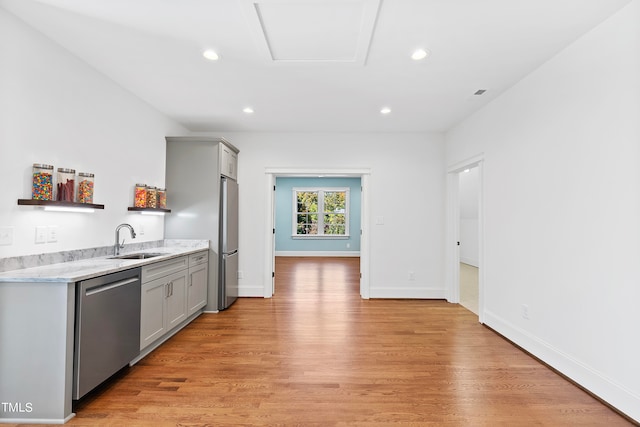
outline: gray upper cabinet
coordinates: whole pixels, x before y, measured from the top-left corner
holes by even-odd
[[[221,175],[223,175],[234,180],[237,180],[238,154],[238,152],[229,146],[223,143],[219,144],[220,150],[220,169]]]

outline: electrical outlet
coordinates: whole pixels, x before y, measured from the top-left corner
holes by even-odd
[[[413,271],[409,271],[408,274],[408,280],[413,281],[415,280],[415,273]]]
[[[136,228],[136,233],[142,236],[143,235],[145,234],[144,226],[141,224],[139,224]]]
[[[51,243],[56,242],[57,242],[58,238],[57,239],[58,231],[58,226],[53,225],[55,226],[49,226],[48,229],[47,242]]]
[[[0,227],[0,245],[12,245],[13,243],[13,227]]]
[[[346,243],[346,247],[347,249],[350,248],[350,243]]]
[[[237,279],[243,279],[243,271],[237,271]]]
[[[45,226],[36,226],[35,231],[35,243],[40,244],[42,243],[46,243],[47,237],[47,227]]]
[[[522,309],[522,318],[528,320],[529,318],[529,309],[528,305],[524,304],[523,303],[521,307]]]

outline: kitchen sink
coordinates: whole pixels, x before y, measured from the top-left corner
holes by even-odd
[[[127,254],[111,257],[109,258],[112,259],[145,259],[157,257],[160,256],[165,255],[167,254],[161,253],[130,253],[132,254]]]

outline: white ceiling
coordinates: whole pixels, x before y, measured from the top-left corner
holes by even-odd
[[[1,5],[160,111],[195,131],[281,131],[406,132],[444,131],[483,106],[631,0],[183,0],[0,0]],[[431,56],[420,63],[409,59],[413,50],[419,46],[430,50]],[[207,48],[214,49],[222,58],[215,62],[205,60],[200,53]],[[390,115],[380,115],[381,107],[392,108]],[[241,110],[249,105],[256,113],[248,115]],[[472,95],[480,88],[488,91],[482,96]]]

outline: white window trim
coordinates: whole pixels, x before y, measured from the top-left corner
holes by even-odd
[[[294,187],[292,190],[292,238],[295,239],[350,239],[349,229],[350,215],[350,187]],[[318,230],[324,232],[324,192],[345,192],[345,234],[340,235],[309,234],[305,235],[297,234],[297,192],[319,192],[318,203]],[[320,197],[320,192],[323,195]]]

